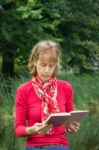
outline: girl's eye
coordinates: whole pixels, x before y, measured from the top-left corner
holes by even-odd
[[[41,66],[46,66],[46,64],[41,64]]]
[[[49,68],[53,68],[55,65],[53,64],[48,66],[51,67]],[[41,64],[41,66],[46,67],[48,65],[44,64]]]
[[[53,66],[55,65],[50,65],[51,68],[55,67]]]

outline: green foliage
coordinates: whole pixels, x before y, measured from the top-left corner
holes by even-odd
[[[72,149],[89,150],[87,149],[94,150],[98,150],[99,146],[98,142],[99,134],[99,128],[98,126],[99,122],[98,118],[99,112],[96,113],[98,114],[88,114],[90,115],[85,118],[87,119],[84,119],[80,127],[80,128],[79,132],[73,135],[68,135],[69,140],[71,141]]]
[[[0,74],[0,84],[1,82],[0,87],[0,149],[7,150],[15,150],[19,149],[21,150],[22,148],[22,146],[24,150],[24,140],[22,139],[19,140],[15,137],[13,127],[14,129],[13,118],[13,110],[15,94],[16,89],[19,85],[20,82],[25,82],[26,79],[21,76],[20,75],[20,80],[17,79],[17,83],[15,79],[15,81],[10,78],[6,79],[1,75],[3,74]],[[23,143],[23,147],[22,145],[19,144],[20,142]]]
[[[91,70],[97,69],[96,68],[96,66],[99,66],[99,45],[97,41],[97,38],[99,41],[99,23],[98,12],[99,14],[97,7],[99,6],[98,1],[92,2],[94,1],[89,1],[83,0],[79,2],[77,1],[69,0],[71,1],[64,1],[64,5],[63,6],[63,1],[60,2],[60,7],[62,11],[61,11],[63,18],[62,16],[62,21],[59,27],[59,29],[63,38],[63,60],[64,60],[62,64],[65,70],[69,67],[72,66],[70,67],[74,68],[74,72],[78,73],[82,73],[87,72],[88,69],[90,74]],[[66,11],[66,7],[67,5],[68,9]],[[98,58],[98,62],[97,60],[96,58]]]
[[[73,72],[77,73],[83,73],[87,72],[90,73],[95,70],[99,69],[99,43],[98,45],[99,37],[99,14],[98,7],[99,9],[99,4],[98,0],[94,1],[90,0],[91,1],[82,0],[79,2],[76,0],[62,0],[60,1],[56,0],[52,1],[46,0],[48,1],[40,0],[27,0],[29,1],[24,0],[22,1],[6,0],[0,2],[0,23],[1,27],[0,32],[0,47],[3,61],[7,60],[7,56],[10,57],[9,52],[12,56],[9,59],[12,63],[14,64],[14,59],[19,59],[21,64],[25,64],[27,63],[30,50],[35,43],[40,40],[45,39],[51,39],[56,41],[61,44],[63,50],[62,65],[65,70],[68,69],[73,68]],[[7,55],[6,58],[2,56]],[[2,64],[2,68],[4,67]],[[4,70],[5,73],[5,69]]]
[[[98,109],[97,104],[98,104],[99,96],[99,91],[98,93],[99,85],[99,79],[97,74],[97,76],[93,76],[93,77],[90,75],[76,76],[70,73],[60,72],[59,77],[59,78],[64,79],[65,79],[71,83],[72,83],[72,85],[74,89],[74,95],[75,99],[74,100],[76,104],[76,107],[80,109],[85,109],[88,107],[92,108],[90,107],[94,106],[96,110]]]

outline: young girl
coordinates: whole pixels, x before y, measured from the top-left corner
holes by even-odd
[[[56,75],[59,69],[60,63],[60,49],[58,44],[52,41],[50,41],[44,40],[46,41],[41,41],[34,46],[31,53],[28,65],[32,79],[29,81],[20,85],[16,92],[15,107],[15,121],[14,119],[15,128],[14,126],[16,136],[23,137],[27,137],[26,140],[26,150],[59,150],[70,150],[70,146],[68,141],[66,137],[66,133],[67,131],[71,133],[76,132],[79,128],[79,124],[75,122],[69,122],[67,126],[67,124],[62,125],[58,127],[53,127],[52,125],[44,124],[44,122],[47,118],[50,113],[63,112],[69,112],[73,110],[73,92],[71,84],[66,81],[56,79]]]

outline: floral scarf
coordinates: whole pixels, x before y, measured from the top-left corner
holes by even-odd
[[[56,98],[57,94],[57,81],[55,77],[53,77],[45,82],[46,83],[42,83],[41,79],[37,76],[36,76],[32,78],[32,85],[33,85],[36,92],[38,96],[42,101],[41,110],[42,110],[41,113],[41,120],[42,122],[46,120],[49,114],[52,113],[59,112],[59,110]]]

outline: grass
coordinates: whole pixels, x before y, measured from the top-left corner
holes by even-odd
[[[78,149],[83,150],[89,150],[87,149],[94,150],[98,150],[99,148],[99,142],[98,144],[99,136],[99,126],[98,128],[99,122],[99,118],[98,120],[99,112],[99,102],[98,104],[99,96],[99,80],[98,76],[95,76],[93,77],[89,75],[77,76],[70,74],[60,73],[59,76],[60,79],[64,79],[68,81],[72,84],[74,90],[75,96],[74,95],[75,107],[77,109],[89,109],[90,111],[89,115],[81,123],[80,131],[78,133],[71,135],[67,135],[69,140],[71,144],[71,146],[74,150]],[[24,140],[21,138],[17,138],[14,136],[13,127],[13,109],[15,93],[16,88],[18,87],[20,83],[24,82],[27,80],[29,80],[29,77],[22,74],[19,78],[15,78],[14,80],[10,79],[4,79],[2,75],[0,78],[0,125],[0,150],[20,150],[24,149]]]

